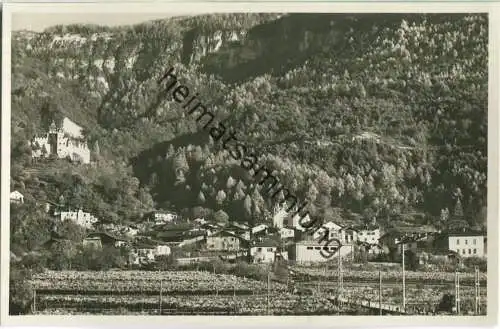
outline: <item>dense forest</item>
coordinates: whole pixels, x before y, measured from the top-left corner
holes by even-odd
[[[108,223],[139,222],[145,212],[159,208],[176,211],[186,218],[203,217],[219,221],[270,222],[274,205],[248,173],[208,136],[174,101],[165,98],[157,81],[172,66],[182,83],[194,89],[220,120],[239,133],[238,138],[256,149],[261,164],[273,169],[284,185],[309,204],[312,217],[352,224],[377,224],[385,228],[401,225],[432,225],[440,229],[466,227],[485,229],[486,221],[488,15],[476,14],[359,14],[230,14],[172,18],[119,28],[84,25],[56,26],[38,34],[24,30],[12,34],[12,147],[11,189],[23,193],[29,205],[12,209],[11,227],[12,249],[16,254],[36,249],[36,244],[50,237],[54,224],[35,204],[50,201],[72,208],[83,208]],[[35,135],[44,132],[52,121],[58,123],[66,116],[82,126],[92,152],[93,165],[76,166],[63,160],[32,162],[30,141]]]

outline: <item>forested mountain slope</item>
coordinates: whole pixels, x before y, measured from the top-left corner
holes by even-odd
[[[224,220],[260,222],[268,220],[273,203],[265,198],[249,173],[212,142],[178,104],[161,98],[157,79],[173,65],[179,79],[191,89],[239,134],[240,139],[255,146],[267,166],[276,170],[284,185],[312,204],[310,212],[327,220],[366,222],[377,222],[385,227],[401,223],[430,223],[439,226],[485,226],[487,152],[487,67],[488,23],[486,15],[420,15],[240,14],[173,18],[127,27],[68,26],[51,28],[42,33],[17,32],[13,34],[12,95],[12,189],[19,189],[30,198],[56,200],[63,194],[65,203],[74,207],[82,206],[108,221],[139,220],[141,214],[155,206],[176,210],[189,217],[204,216]],[[61,161],[51,164],[52,170],[38,171],[30,161],[29,141],[35,133],[45,130],[52,119],[59,120],[66,116],[84,127],[97,163],[94,167],[75,169]]]

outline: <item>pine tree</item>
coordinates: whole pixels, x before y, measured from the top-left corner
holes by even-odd
[[[216,200],[219,205],[220,205],[224,202],[226,198],[226,194],[223,190],[219,190],[216,196]]]
[[[325,172],[321,171],[318,176],[316,180],[316,183],[318,187],[318,190],[322,193],[330,194],[332,187],[333,187],[332,180],[329,175]]]
[[[257,188],[254,188],[253,193],[252,191],[251,199],[252,199],[254,204],[260,209],[263,209],[265,205],[265,201],[264,199],[259,192]]]
[[[227,181],[226,184],[227,189],[231,189],[234,185],[235,186],[236,183],[234,179],[230,176]]]
[[[245,199],[244,200],[244,207],[245,215],[247,218],[251,218],[252,214],[252,201],[249,195],[246,195]]]
[[[454,220],[460,221],[464,220],[464,213],[460,198],[458,198],[456,203],[455,206],[453,216],[454,214]]]
[[[196,162],[202,162],[204,160],[204,156],[202,148],[198,145],[199,146],[196,146],[194,150],[193,157]]]
[[[200,204],[204,204],[206,200],[204,195],[202,191],[200,191],[198,195],[198,203]]]
[[[306,194],[306,198],[309,203],[314,203],[317,197],[319,192],[314,184],[311,184]]]
[[[165,157],[167,159],[171,158],[175,154],[175,150],[172,144],[170,144],[166,154]]]
[[[233,200],[243,200],[245,198],[245,194],[242,189],[237,188],[233,196]]]
[[[97,139],[94,143],[93,147],[93,151],[95,154],[96,155],[100,155],[100,150],[98,141]]]
[[[149,186],[151,189],[155,187],[159,184],[159,180],[158,175],[156,172],[153,172],[150,177],[149,182]]]
[[[246,187],[242,180],[239,180],[236,186],[236,190],[238,190],[238,189],[243,191]]]
[[[180,169],[182,172],[186,172],[189,170],[189,166],[186,158],[185,153],[183,150],[179,150],[179,151],[176,156],[174,162],[174,169],[177,173]]]
[[[446,223],[448,221],[449,217],[449,212],[448,208],[443,208],[445,209],[441,209],[440,217],[440,221],[443,223]]]
[[[358,96],[361,98],[365,98],[367,94],[366,91],[365,86],[364,88],[363,84],[359,84],[358,87]]]

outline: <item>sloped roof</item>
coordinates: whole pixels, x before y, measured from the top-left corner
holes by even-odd
[[[152,244],[136,242],[136,243],[133,244],[133,248],[134,247],[138,249],[156,249],[157,246]]]
[[[165,245],[165,242],[157,240],[147,236],[142,236],[144,237],[138,237],[135,241],[135,243],[147,245],[155,245],[153,246],[161,245]]]
[[[114,240],[121,241],[128,241],[128,239],[127,238],[119,237],[113,234],[106,232],[92,232],[87,235],[86,238],[101,237],[107,237]]]
[[[465,229],[467,230],[458,230],[447,232],[445,232],[445,235],[450,236],[486,236],[486,232],[484,232],[477,230]]]
[[[66,241],[70,241],[69,239],[61,238],[57,238],[51,237],[42,244],[43,247],[46,247],[52,245],[53,243]]]
[[[242,241],[246,242],[250,241],[246,239],[245,238],[234,233],[226,230],[221,230],[217,232],[216,232],[210,236],[209,237],[226,236],[231,236],[236,238]]]
[[[268,228],[268,226],[264,224],[259,224],[261,225],[258,225],[252,228],[252,233],[256,233],[266,229]]]
[[[315,246],[322,247],[326,246],[325,243],[326,242],[321,242],[321,243],[316,240],[302,240],[297,242],[296,241],[296,245],[312,246],[317,247]],[[337,244],[332,240],[328,245],[328,246],[333,247],[337,247]]]
[[[387,230],[387,232],[381,237],[384,237],[388,235],[394,235],[413,234],[434,233],[435,233],[439,232],[434,228],[429,226],[414,227],[404,226],[400,226],[402,227],[397,227]]]
[[[250,226],[236,222],[233,222],[228,225],[228,226],[235,227],[237,228],[246,230],[250,228],[248,227]]]
[[[63,120],[62,125],[62,129],[64,132],[72,137],[77,138],[82,138],[82,127],[71,121],[69,118],[65,117]]]
[[[277,241],[270,239],[266,239],[262,241],[254,241],[254,244],[250,247],[279,247],[279,243]]]

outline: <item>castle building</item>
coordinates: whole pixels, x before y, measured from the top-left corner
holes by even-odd
[[[62,129],[56,127],[55,123],[52,123],[46,136],[39,137],[35,137],[32,142],[32,158],[41,158],[48,157],[53,154],[59,158],[69,158],[73,161],[79,162],[87,164],[90,163],[90,150],[86,142],[83,141],[79,138],[75,138],[73,134]],[[70,120],[65,118],[65,122]]]

